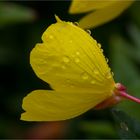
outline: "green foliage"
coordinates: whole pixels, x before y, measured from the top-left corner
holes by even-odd
[[[139,47],[135,46],[133,39],[130,40],[132,41],[127,41],[129,40],[125,39],[120,35],[113,35],[111,39],[110,51],[111,53],[111,62],[116,82],[118,81],[126,86],[128,90],[128,93],[133,95],[137,97],[140,97],[139,95],[140,87],[140,74],[138,66],[136,65],[136,61],[135,61],[140,55]],[[128,101],[125,100],[125,101],[117,105],[131,115],[137,117],[135,118],[139,118],[140,116],[140,112],[135,110],[139,110],[140,108],[140,106],[134,102]],[[133,107],[135,109],[130,109]],[[136,42],[136,37],[135,40]],[[137,37],[138,39],[138,36]],[[137,43],[138,45],[138,42]]]
[[[128,49],[131,50],[129,52],[129,56],[130,54],[132,58],[139,63],[140,63],[140,29],[138,28],[139,27],[133,24],[132,23],[129,27],[129,31],[128,32],[130,37],[133,42],[134,45],[130,48],[132,49]]]
[[[139,134],[140,130],[140,122],[139,122],[133,118],[132,118],[122,111],[114,109],[113,108],[112,112],[114,119],[116,123],[116,125],[118,129],[119,134],[121,139],[136,139],[140,138],[140,132]]]
[[[112,122],[106,121],[101,121],[103,120],[98,121],[94,121],[94,120],[92,121],[85,121],[79,124],[79,127],[82,131],[87,133],[87,138],[100,138],[98,137],[103,138],[108,138],[108,136],[111,138],[115,138],[117,135],[117,131],[116,133],[115,129],[111,123]]]
[[[29,8],[19,5],[12,3],[6,3],[2,2],[4,3],[0,3],[0,27],[3,27],[4,26],[18,23],[27,22],[34,20],[36,16],[35,13],[35,11]]]

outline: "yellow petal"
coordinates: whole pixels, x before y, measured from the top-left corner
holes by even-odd
[[[82,13],[91,11],[96,9],[100,9],[110,5],[114,3],[114,2],[118,0],[102,1],[104,0],[73,0],[70,7],[69,12],[69,13],[74,14]]]
[[[64,120],[72,118],[77,116],[83,113],[93,107],[99,103],[103,100],[107,98],[107,96],[105,96],[109,93],[97,93],[73,92],[61,92],[42,90],[37,90],[35,91],[34,91],[24,98],[23,103],[23,109],[27,112],[25,112],[21,115],[21,119],[23,120],[30,121],[51,121]],[[94,97],[93,95],[94,93]]]
[[[134,0],[130,0],[132,1],[117,1],[112,4],[111,5],[95,11],[96,12],[93,12],[82,18],[79,22],[79,26],[86,29],[86,28],[90,28],[98,26],[103,24],[117,17],[118,16],[126,9],[131,5]]]
[[[106,91],[109,95],[115,84],[115,83],[110,72],[110,70],[103,55],[102,51],[96,41],[86,32],[80,28],[69,22],[58,22],[51,25],[44,33],[42,37],[44,43],[40,44],[37,44],[31,53],[30,60],[32,67],[39,78],[50,84],[52,88],[58,91],[90,91],[95,92],[97,91],[101,93]]]
[[[45,81],[49,83],[55,91],[42,90],[38,90],[34,91],[24,98],[23,103],[23,108],[25,111],[21,117],[22,120],[35,121],[50,121],[63,120],[75,117],[83,113],[111,96],[112,96],[115,83],[111,74],[108,66],[99,44],[86,32],[72,23],[70,22],[65,22],[61,21],[57,16],[57,23],[51,25],[44,33],[42,37],[43,43],[37,44],[31,53],[30,60],[31,65],[38,77]]]

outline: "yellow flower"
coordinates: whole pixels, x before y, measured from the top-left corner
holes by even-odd
[[[82,29],[70,22],[65,22],[56,17],[57,23],[51,25],[44,33],[42,37],[43,43],[39,43],[35,46],[31,52],[30,58],[30,62],[33,69],[38,77],[46,82],[50,84],[53,90],[45,90],[41,89],[33,91],[23,99],[23,104],[22,106],[25,111],[21,116],[21,120],[34,121],[52,121],[69,119],[77,116],[81,114],[94,107],[98,109],[108,106],[107,104],[114,99],[116,101],[121,100],[115,94],[118,89],[123,88],[118,84],[116,85],[114,81],[111,73],[105,58],[103,54],[99,44],[86,32]]]
[[[107,0],[109,1],[103,0],[73,0],[71,5],[69,11],[71,14],[76,14],[88,12],[90,13],[88,14],[79,21],[79,26],[83,28],[90,28],[98,26],[110,21],[111,20],[112,20],[118,16],[131,5],[134,1],[135,0]]]

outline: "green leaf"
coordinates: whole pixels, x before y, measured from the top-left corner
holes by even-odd
[[[28,22],[34,20],[36,16],[35,13],[36,12],[31,9],[26,7],[11,3],[2,3],[1,1],[0,6],[0,27],[2,27],[8,25],[15,24],[23,22]]]
[[[114,109],[112,109],[112,113],[115,121],[116,122],[116,126],[117,126],[120,138],[124,139],[128,139],[130,138],[132,139],[136,139],[140,138],[140,122],[139,122],[136,120],[132,118],[122,111]]]
[[[111,42],[110,50],[111,54],[111,62],[113,70],[114,74],[115,72],[115,77],[116,81],[121,82],[127,86],[132,92],[131,87],[133,90],[135,86],[137,88],[135,89],[140,89],[139,87],[140,79],[140,75],[139,71],[136,66],[135,62],[133,60],[131,55],[128,54],[136,49],[132,48],[131,44],[127,43],[129,42],[127,41],[120,36],[117,35],[117,36],[112,37]],[[134,94],[135,96],[135,93]]]
[[[127,87],[128,93],[139,98],[140,98],[139,92],[140,90],[140,74],[138,69],[136,66],[135,62],[132,58],[132,57],[129,52],[135,50],[132,50],[132,46],[124,39],[119,35],[115,35],[117,36],[113,36],[111,40],[110,53],[111,51],[111,59],[110,59],[112,66],[113,71],[115,75],[114,76],[115,81],[123,84]],[[117,106],[119,107],[126,111],[129,115],[134,116],[138,119],[140,118],[140,105],[138,105],[138,104],[128,100],[125,100]]]
[[[108,121],[104,121],[100,120],[101,121],[86,121],[80,122],[79,127],[80,127],[79,129],[88,134],[88,138],[110,138],[108,137],[112,138],[114,137],[115,139],[117,135],[117,133],[115,131],[115,129],[112,124]]]
[[[132,18],[132,22],[133,21],[136,23],[140,25],[140,18],[139,13],[138,15],[140,8],[139,10],[140,6],[140,1],[139,0],[135,0],[135,1],[131,7],[129,9],[131,13]]]
[[[129,56],[130,54],[132,58],[138,62],[140,62],[140,30],[136,25],[132,24],[128,26],[128,32],[130,37],[133,42],[134,43],[130,52],[129,51]]]

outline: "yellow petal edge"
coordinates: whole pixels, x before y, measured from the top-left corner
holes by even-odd
[[[94,10],[101,9],[114,3],[114,0],[107,0],[109,1],[105,0],[106,1],[102,0],[72,0],[72,2],[70,6],[69,13],[74,14],[89,12]]]
[[[81,19],[80,18],[79,25],[79,26],[85,29],[93,28],[99,26],[108,22],[116,18],[117,17],[131,5],[134,1],[135,0],[130,0],[132,1],[115,1],[111,4],[110,5],[98,10],[92,12],[88,14]]]
[[[78,14],[88,12],[83,18],[79,20],[79,26],[85,29],[93,28],[99,26],[108,22],[116,18],[117,17],[131,5],[135,0],[129,0],[125,1],[119,0],[111,0],[105,1],[101,0],[90,0],[92,1],[86,0],[73,0],[70,6],[69,13],[74,14]]]
[[[28,121],[53,121],[64,120],[72,118],[77,116],[83,113],[92,108],[101,102],[113,95],[113,90],[115,86],[115,83],[105,58],[103,54],[99,43],[98,43],[85,31],[71,22],[65,22],[61,20],[56,16],[57,23],[50,25],[44,33],[42,37],[43,43],[39,43],[35,46],[31,52],[30,57],[30,63],[34,71],[39,78],[50,84],[53,90],[45,90],[41,89],[33,91],[26,96],[23,100],[22,108],[26,111],[21,114],[21,119]]]

